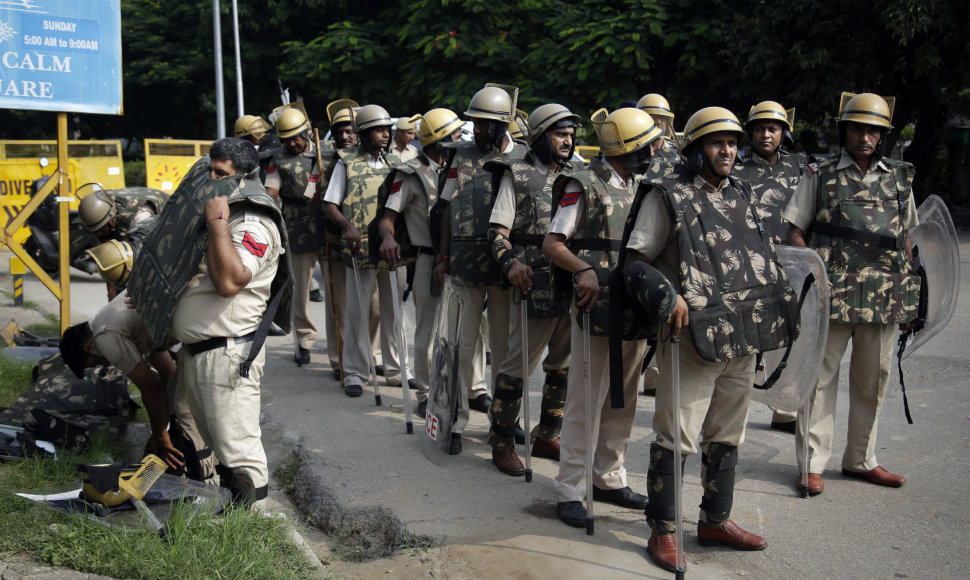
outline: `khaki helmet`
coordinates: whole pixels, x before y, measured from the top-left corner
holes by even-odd
[[[302,134],[310,129],[310,125],[305,114],[297,108],[290,107],[280,112],[276,118],[276,131],[281,140]]]
[[[97,232],[109,222],[116,214],[116,206],[113,200],[108,193],[102,190],[98,190],[87,195],[80,201],[78,213],[82,226],[88,232]]]
[[[572,120],[577,127],[580,121],[580,117],[561,104],[551,103],[542,105],[536,108],[529,117],[530,121],[529,126],[530,142],[534,142],[537,138],[559,122],[565,120]]]
[[[130,274],[134,258],[132,246],[127,242],[115,240],[108,241],[86,251],[98,267],[101,275],[105,280],[119,284],[125,284]]]
[[[422,115],[416,115],[408,119],[413,123],[421,120],[417,130],[417,134],[422,146],[424,147],[448,137],[456,130],[462,128],[462,123],[458,116],[453,111],[443,108],[437,108],[429,111]]]
[[[326,109],[331,128],[338,124],[353,121],[352,116],[352,109],[359,108],[358,102],[349,99],[339,99],[328,104]]]
[[[884,97],[871,93],[856,94],[843,92],[841,98],[838,122],[852,122],[892,129],[892,119],[895,101],[895,97]]]
[[[733,132],[738,134],[739,144],[743,143],[746,135],[740,122],[732,112],[722,107],[706,107],[695,112],[688,120],[685,126],[683,134],[677,146],[682,154],[692,143],[699,141],[705,135],[718,132]]]
[[[529,115],[524,111],[517,109],[513,120],[509,124],[508,130],[513,140],[524,141],[529,138],[530,131],[530,127],[528,123]]]
[[[517,101],[518,88],[510,86],[488,83],[484,88],[475,93],[464,115],[473,118],[493,120],[499,122],[510,123],[514,121],[514,113]]]
[[[658,116],[668,118],[672,123],[674,116],[670,108],[668,101],[661,94],[651,93],[645,95],[638,100],[636,107],[646,112],[653,117]]]
[[[386,110],[381,106],[374,104],[369,104],[355,110],[353,114],[354,127],[354,131],[358,133],[372,128],[385,126],[389,127],[393,125],[392,119]]]
[[[416,129],[414,122],[410,118],[401,117],[396,124],[396,129],[400,131],[407,131]]]
[[[632,108],[621,108],[609,114],[604,107],[594,113],[592,117],[592,123],[600,143],[600,151],[605,155],[610,157],[622,155],[636,151],[651,143],[663,135],[663,130],[656,124],[651,116],[644,111]]]
[[[774,101],[764,101],[752,107],[751,107],[745,127],[750,129],[753,122],[760,120],[766,120],[778,122],[789,132],[793,132],[794,109],[786,109],[780,104]]]
[[[249,131],[250,126],[256,121],[257,117],[250,115],[243,115],[236,120],[234,127],[234,133],[236,138],[242,138],[250,134]]]

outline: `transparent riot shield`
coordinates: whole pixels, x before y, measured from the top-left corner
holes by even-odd
[[[435,318],[431,360],[431,371],[427,409],[425,417],[425,439],[424,448],[426,457],[436,463],[447,457],[452,431],[460,401],[460,382],[458,374],[459,354],[459,331],[464,300],[461,291],[452,278],[448,276],[443,287]]]
[[[776,255],[796,295],[800,295],[805,285],[805,281],[810,275],[814,277],[809,286],[800,310],[800,332],[793,345],[779,377],[769,389],[755,388],[752,398],[773,408],[790,411],[799,411],[814,389],[824,354],[829,323],[830,303],[825,265],[817,253],[811,249],[786,246],[776,246]],[[757,373],[755,382],[761,386],[778,369],[787,349],[778,349],[763,354],[762,361],[765,371]]]
[[[921,263],[925,272],[926,295],[925,312],[925,323],[922,329],[912,333],[905,348],[902,358],[906,358],[944,328],[951,319],[957,303],[960,277],[959,244],[951,216],[942,199],[935,195],[931,195],[918,207],[919,224],[909,232],[913,249],[914,261]]]

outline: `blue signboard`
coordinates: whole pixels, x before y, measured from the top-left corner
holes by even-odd
[[[0,0],[0,108],[108,114],[122,114],[122,70],[120,12],[120,0]]]

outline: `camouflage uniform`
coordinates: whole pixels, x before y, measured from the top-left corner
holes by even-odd
[[[794,338],[797,300],[775,259],[773,243],[764,233],[759,210],[750,203],[750,189],[741,181],[728,176],[715,187],[700,176],[692,176],[684,165],[677,166],[669,177],[640,189],[631,219],[633,223],[627,247],[642,254],[672,283],[689,307],[688,340],[680,340],[680,408],[674,410],[672,400],[671,354],[669,341],[659,342],[658,365],[661,370],[653,427],[658,435],[650,450],[648,523],[657,534],[672,533],[675,519],[672,484],[674,471],[686,456],[702,449],[702,483],[704,490],[699,521],[717,524],[728,520],[732,506],[737,449],[743,440],[757,353],[782,347]],[[673,449],[674,412],[680,416],[681,449]]]
[[[527,296],[527,319],[522,321],[520,308],[510,308],[509,354],[498,365],[488,442],[496,449],[514,445],[515,423],[520,411],[523,391],[544,350],[549,347],[542,366],[545,374],[540,419],[530,435],[548,441],[556,440],[561,429],[570,355],[568,306],[552,303],[550,292],[550,261],[541,252],[542,241],[551,221],[552,184],[559,173],[539,163],[529,152],[524,159],[495,162],[505,169],[489,222],[510,229],[511,249],[500,239],[494,244],[491,252],[507,276],[513,257],[533,270],[531,290]],[[528,344],[522,344],[522,324],[528,324]],[[522,369],[522,348],[528,351],[528,369]],[[567,172],[575,170],[570,164],[560,171]]]
[[[115,203],[117,213],[114,219],[113,233],[109,239],[124,240],[133,228],[152,216],[160,214],[169,196],[163,192],[155,189],[144,187],[132,187],[128,188],[105,191]]]
[[[764,223],[775,244],[784,244],[789,226],[783,218],[783,214],[803,173],[804,159],[800,154],[792,154],[780,148],[777,150],[778,160],[771,165],[758,154],[749,149],[746,155],[738,158],[732,173],[749,184],[754,194],[754,201],[760,209]]]
[[[441,167],[421,152],[417,158],[395,167],[390,180],[390,187],[385,205],[403,217],[405,233],[417,252],[414,270],[414,297],[415,317],[414,342],[415,346],[414,377],[417,388],[417,401],[427,400],[430,383],[430,354],[432,350],[435,314],[440,298],[431,294],[432,273],[436,255],[434,248],[440,240],[440,231],[436,232],[439,236],[438,240],[433,239],[430,227],[431,212],[438,202],[437,185]],[[401,233],[396,226],[395,234]]]
[[[585,496],[585,457],[590,445],[594,449],[593,482],[596,487],[608,490],[620,489],[628,486],[624,464],[627,445],[630,439],[636,407],[639,371],[646,349],[645,336],[638,336],[632,318],[622,319],[619,331],[625,335],[622,347],[624,408],[613,409],[607,396],[609,389],[609,365],[602,362],[609,360],[609,334],[611,330],[608,279],[617,267],[623,226],[634,198],[637,179],[623,180],[603,156],[592,160],[587,169],[557,178],[553,186],[553,206],[556,210],[548,232],[564,235],[570,250],[593,267],[600,281],[600,293],[590,313],[590,361],[585,361],[582,314],[572,306],[570,343],[573,372],[569,373],[560,446],[560,468],[554,482],[559,502],[582,501]],[[583,368],[588,363],[593,409],[593,441],[586,441],[586,393]],[[554,267],[552,289],[558,293],[564,279],[571,295],[573,282],[565,272]]]
[[[760,209],[765,226],[775,244],[785,244],[789,225],[783,218],[783,213],[789,202],[802,175],[805,159],[801,154],[790,153],[779,146],[777,150],[778,159],[775,163],[771,163],[749,148],[744,156],[740,156],[732,172],[750,185],[754,195],[754,201]],[[773,412],[772,423],[790,423],[796,419],[796,412],[776,409],[772,407]]]
[[[664,137],[662,146],[658,150],[654,152],[652,161],[649,169],[645,176],[647,181],[654,181],[668,176],[672,174],[675,166],[681,162],[680,154],[675,145],[669,140]]]
[[[362,385],[369,382],[370,375],[368,349],[372,348],[370,336],[362,331],[371,324],[370,303],[376,292],[380,305],[379,313],[382,357],[387,381],[399,384],[401,372],[399,353],[399,334],[395,336],[396,320],[393,313],[393,300],[400,300],[402,296],[392,297],[389,275],[397,275],[399,291],[404,291],[404,273],[401,267],[391,272],[378,255],[379,241],[376,231],[379,189],[398,160],[392,156],[375,158],[367,153],[363,147],[338,151],[340,161],[335,165],[324,200],[337,205],[347,220],[357,227],[361,235],[361,250],[354,256],[344,238],[341,239],[341,259],[345,266],[345,307],[342,323],[343,353],[343,385]],[[352,268],[353,257],[357,262],[359,287]],[[362,312],[359,297],[363,299],[366,312]]]
[[[290,259],[294,273],[293,312],[294,340],[301,349],[311,349],[317,337],[317,329],[310,315],[309,306],[310,281],[315,268],[321,245],[317,215],[310,208],[305,194],[308,189],[315,187],[320,172],[316,165],[316,150],[314,142],[308,142],[306,151],[293,155],[283,147],[273,155],[264,182],[267,188],[278,189],[291,250]]]
[[[450,223],[450,273],[464,288],[464,299],[459,336],[476,340],[459,340],[459,367],[460,391],[467,396],[459,396],[460,406],[458,417],[453,426],[453,433],[461,433],[467,423],[469,411],[467,402],[489,392],[483,376],[475,374],[478,369],[483,369],[482,313],[487,300],[488,316],[488,348],[494,361],[492,383],[497,379],[496,369],[499,362],[505,360],[508,351],[510,290],[503,282],[501,269],[492,255],[488,238],[489,220],[501,174],[486,170],[485,165],[488,161],[511,157],[516,151],[516,144],[509,138],[508,144],[501,152],[497,148],[485,153],[474,142],[443,143],[442,148],[455,151],[444,169],[444,178],[440,190],[440,199],[449,203]]]
[[[807,171],[783,217],[810,236],[810,243],[825,261],[832,288],[832,302],[828,341],[816,389],[813,396],[809,428],[810,473],[822,474],[831,455],[840,365],[850,338],[852,342],[849,419],[846,449],[842,459],[842,469],[865,473],[878,466],[875,451],[878,416],[889,380],[896,325],[911,320],[915,317],[919,283],[907,258],[905,247],[906,231],[918,225],[912,191],[913,168],[910,164],[892,160],[872,158],[864,175],[844,148],[841,153],[821,159]],[[799,435],[795,449],[801,465],[802,441]]]

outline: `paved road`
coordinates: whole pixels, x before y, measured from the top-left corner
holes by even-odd
[[[534,461],[535,479],[531,484],[499,473],[490,463],[486,416],[473,412],[462,455],[428,460],[420,424],[415,435],[405,435],[400,389],[382,385],[384,406],[377,408],[368,392],[360,399],[349,399],[332,379],[322,334],[306,367],[295,367],[289,337],[270,338],[264,380],[264,440],[273,463],[287,460],[295,450],[301,461],[296,481],[301,502],[315,511],[315,521],[330,530],[330,537],[307,533],[311,546],[338,574],[350,577],[410,577],[429,574],[437,578],[665,578],[671,576],[650,563],[644,551],[648,530],[642,514],[598,503],[595,537],[558,522],[552,482],[557,466],[545,458]],[[741,449],[734,518],[740,525],[766,537],[770,545],[765,552],[747,553],[698,546],[694,529],[701,494],[698,457],[688,459],[684,487],[688,578],[966,578],[970,560],[964,544],[970,516],[966,495],[970,473],[967,462],[970,445],[970,357],[966,356],[970,332],[970,235],[962,237],[962,300],[949,327],[905,362],[907,390],[915,424],[906,425],[895,369],[882,415],[877,454],[881,464],[910,478],[902,489],[888,489],[845,478],[839,473],[847,410],[847,364],[843,371],[834,455],[825,476],[826,492],[809,500],[800,499],[792,488],[796,475],[793,437],[769,430],[770,410],[752,403],[747,438]],[[633,488],[644,493],[654,400],[641,397],[627,464]],[[91,317],[105,301],[102,283],[78,273],[72,276],[72,315],[75,322]],[[399,525],[408,530],[405,546],[418,544],[415,535],[431,538],[431,549],[405,549],[392,556],[355,564],[345,558],[381,552],[386,542],[401,539]],[[37,281],[28,275],[26,296],[52,313],[57,303]],[[12,307],[8,296],[0,296],[0,324],[13,317],[25,325],[37,316]],[[9,291],[8,252],[0,251],[0,288]],[[313,304],[313,316],[323,325],[323,305]],[[530,381],[534,394],[542,386],[539,372]],[[538,417],[538,396],[532,395],[532,417]]]

